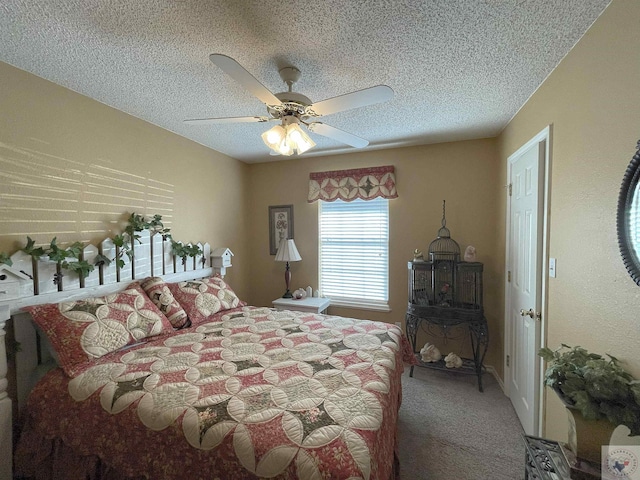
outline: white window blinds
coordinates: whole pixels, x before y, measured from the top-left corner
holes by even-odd
[[[319,202],[319,256],[320,286],[322,294],[332,299],[332,304],[350,306],[386,307],[388,300],[388,245],[389,229],[388,200],[380,197],[375,199],[366,201],[358,199],[350,202],[339,200],[331,202]]]

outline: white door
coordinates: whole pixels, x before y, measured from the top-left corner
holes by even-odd
[[[507,371],[509,386],[509,395],[527,435],[538,435],[540,379],[540,359],[537,354],[540,347],[540,321],[542,282],[542,234],[544,190],[545,140],[534,142],[524,147],[509,158],[511,191],[510,200],[510,214],[509,253],[508,266],[511,278],[507,288],[507,322],[509,322],[510,344],[507,351],[510,361]]]

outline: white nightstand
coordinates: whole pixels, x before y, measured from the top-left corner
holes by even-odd
[[[331,302],[329,298],[309,297],[297,300],[292,298],[279,298],[273,301],[272,303],[275,308],[279,310],[288,310],[317,313],[324,313],[329,306]]]

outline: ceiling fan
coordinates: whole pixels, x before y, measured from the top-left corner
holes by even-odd
[[[210,54],[211,61],[266,105],[269,116],[256,116],[190,119],[183,121],[189,124],[214,124],[280,121],[281,123],[262,134],[263,141],[272,150],[272,154],[290,155],[294,153],[301,154],[316,145],[301,127],[303,125],[310,131],[356,148],[362,148],[368,145],[368,140],[315,120],[316,118],[355,108],[386,102],[392,98],[394,93],[392,89],[385,85],[380,85],[331,98],[314,103],[306,96],[292,91],[294,85],[301,76],[301,71],[294,67],[285,67],[278,72],[288,87],[288,91],[274,94],[263,85],[236,61],[232,58],[221,54]]]

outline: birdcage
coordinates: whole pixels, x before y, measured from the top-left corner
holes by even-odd
[[[455,297],[456,279],[456,265],[459,261],[460,257],[460,248],[457,242],[451,238],[450,232],[446,225],[446,203],[443,199],[443,214],[440,228],[437,233],[437,237],[430,244],[428,250],[429,257],[432,264],[431,274],[432,274],[431,288],[432,290],[430,296],[431,304],[446,307],[452,306]]]
[[[455,297],[453,303],[454,307],[460,309],[473,310],[482,313],[483,307],[483,283],[482,279],[483,271],[483,264],[479,262],[460,262],[456,264],[455,274]]]
[[[449,268],[446,264],[430,261],[422,262],[409,262],[409,302],[410,306],[427,307],[439,307],[443,309],[460,309],[482,311],[483,299],[483,286],[482,282],[483,264],[479,262],[456,262]]]
[[[479,262],[468,262],[460,261],[460,248],[457,242],[451,238],[450,230],[446,227],[445,204],[443,201],[443,209],[442,226],[438,231],[437,238],[432,241],[429,246],[429,261],[409,262],[409,307],[412,312],[432,317],[438,317],[450,319],[462,317],[483,317],[483,293],[482,280],[483,264]]]
[[[453,262],[459,261],[460,255],[460,248],[457,242],[451,238],[450,230],[446,226],[446,202],[443,200],[443,214],[441,223],[441,227],[438,231],[437,236],[429,245],[428,251],[431,261],[436,261],[441,260]]]

